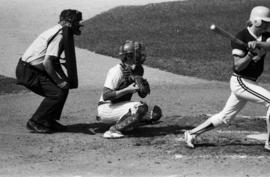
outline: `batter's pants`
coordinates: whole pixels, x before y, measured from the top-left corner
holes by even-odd
[[[255,103],[261,104],[267,107],[268,110],[266,116],[269,117],[270,111],[269,112],[270,100],[270,92],[257,84],[255,81],[252,81],[248,79],[245,79],[240,76],[232,76],[230,80],[231,95],[229,97],[223,110],[217,114],[213,115],[210,119],[212,123],[216,126],[222,123],[228,124],[246,104],[249,101]]]

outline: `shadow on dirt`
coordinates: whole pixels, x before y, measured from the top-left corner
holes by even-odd
[[[131,137],[149,137],[162,136],[170,134],[183,134],[184,130],[193,128],[192,126],[188,126],[170,125],[162,125],[162,121],[160,124],[151,126],[152,125],[150,125],[139,127],[131,131],[125,132],[125,134]],[[74,133],[81,133],[86,134],[93,135],[97,133],[103,133],[109,129],[111,125],[99,122],[94,122],[96,123],[92,123],[86,124],[82,123],[70,125],[67,125],[67,131],[65,132]]]
[[[162,125],[156,126],[158,125],[153,126],[149,125],[147,126],[139,127],[132,131],[125,133],[131,137],[150,137],[163,136],[171,134],[177,135],[178,134],[183,134],[184,131],[188,129],[192,129],[193,128],[192,126],[188,126],[172,125]]]
[[[131,137],[152,137],[170,135],[174,135],[183,134],[185,130],[193,129],[195,127],[196,123],[194,120],[189,117],[178,115],[170,115],[172,116],[167,116],[162,118],[160,122],[157,124],[150,125],[139,127],[134,130],[130,132],[128,132],[128,135]],[[198,121],[206,118],[203,116],[198,116],[198,119],[194,119],[197,121]]]
[[[127,135],[130,137],[149,137],[164,136],[170,134],[175,134],[173,135],[182,134],[186,130],[194,128],[194,125],[192,121],[190,124],[190,121],[186,121],[186,117],[183,117],[179,115],[175,115],[171,116],[165,117],[161,121],[156,124],[140,126],[131,131],[130,131],[123,133]],[[93,135],[97,133],[103,133],[109,129],[111,125],[112,124],[107,124],[102,122],[96,121],[98,122],[88,123],[81,123],[69,125],[67,125],[67,131],[64,132],[75,133],[81,133],[86,134]]]
[[[107,130],[109,129],[110,125],[99,122],[94,122],[96,123],[91,123],[87,124],[83,123],[70,125],[67,125],[67,131],[65,132],[76,133],[81,133],[86,134],[93,135],[97,133],[103,133]]]
[[[208,143],[199,143],[201,144],[196,144],[196,147],[222,147],[220,146],[224,147],[228,147],[239,146],[247,146],[245,147],[254,146],[261,146],[265,144],[261,143],[225,143],[227,144],[223,143],[225,144]]]
[[[175,116],[165,117],[161,121],[156,124],[140,126],[131,131],[130,131],[123,133],[127,135],[130,137],[150,137],[163,136],[171,134],[177,135],[178,134],[183,134],[184,130],[195,128],[189,122],[184,120],[186,119],[178,115],[173,115]],[[97,121],[98,122],[88,123],[81,123],[77,124],[67,125],[67,131],[65,132],[76,133],[81,133],[86,134],[93,135],[97,133],[103,133],[109,129],[111,125],[112,124],[108,124]]]

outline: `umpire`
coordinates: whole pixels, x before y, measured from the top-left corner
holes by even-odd
[[[66,126],[65,126],[56,121],[59,120],[69,92],[70,87],[67,76],[62,68],[60,61],[60,57],[64,50],[66,45],[64,41],[65,35],[63,35],[63,28],[66,27],[71,28],[72,34],[79,35],[81,34],[80,27],[82,26],[80,23],[82,19],[82,14],[80,11],[72,9],[66,9],[61,12],[59,23],[41,34],[37,37],[27,49],[17,64],[16,71],[17,83],[24,86],[33,92],[43,97],[45,97],[35,112],[26,124],[26,128],[32,132],[37,133],[49,133],[66,130]]]

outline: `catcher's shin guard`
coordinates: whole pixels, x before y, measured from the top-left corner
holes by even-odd
[[[132,129],[137,126],[140,122],[143,116],[147,113],[148,109],[148,106],[145,104],[138,106],[138,108],[135,114],[132,114],[130,109],[128,112],[128,113],[123,116],[115,125],[115,129],[119,131],[126,131]]]
[[[162,116],[162,111],[160,107],[156,105],[154,105],[153,108],[148,110],[148,111],[143,118],[142,121],[143,122],[147,124],[152,124],[158,121]]]

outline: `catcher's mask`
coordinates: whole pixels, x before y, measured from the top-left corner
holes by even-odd
[[[144,62],[146,59],[145,51],[145,47],[143,43],[140,42],[127,40],[124,44],[120,46],[119,51],[119,55],[121,58],[122,62],[125,62],[128,58],[132,58],[135,59],[135,64],[139,65],[144,63]]]
[[[84,26],[79,22],[82,21],[82,12],[79,11],[74,9],[66,9],[64,10],[60,13],[60,17],[59,22],[67,22],[68,26],[70,26],[72,30],[72,31],[75,35],[79,35],[81,34],[80,27]]]

